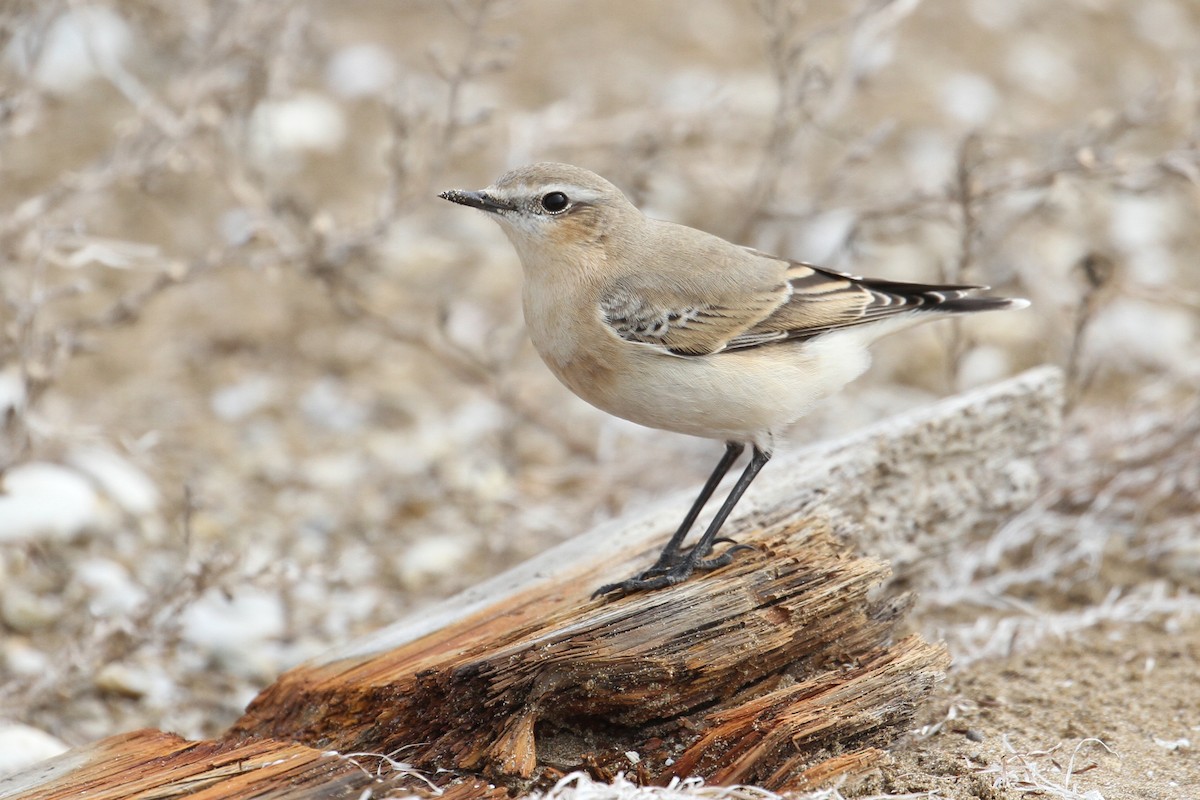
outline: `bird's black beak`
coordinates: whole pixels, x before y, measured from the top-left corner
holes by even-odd
[[[462,205],[479,209],[493,213],[506,210],[514,210],[514,206],[508,203],[499,200],[482,191],[448,190],[439,194],[440,198]]]

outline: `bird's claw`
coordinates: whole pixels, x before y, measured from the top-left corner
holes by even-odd
[[[694,548],[681,553],[677,551],[675,552],[662,554],[654,565],[635,576],[634,580],[640,581],[667,574],[678,565],[689,559],[693,559],[696,565],[707,563],[705,557],[711,554],[714,546],[723,543],[734,545],[728,552],[732,553],[740,549],[746,549],[747,545],[740,545],[733,538],[721,536],[714,539],[701,553],[696,553]]]
[[[713,558],[699,560],[695,565],[695,569],[701,571],[707,571],[717,569],[731,563],[736,552],[747,550],[756,550],[753,546],[745,544],[735,544],[719,555]]]
[[[754,546],[734,543],[733,546],[714,558],[701,558],[699,552],[694,549],[685,556],[676,558],[673,562],[659,563],[627,580],[601,586],[591,595],[592,599],[611,594],[622,595],[638,591],[660,589],[683,582],[695,571],[711,571],[730,564],[735,553],[745,550],[754,550]],[[705,556],[713,551],[710,545],[704,551]],[[731,542],[732,540],[723,537],[716,542]]]
[[[690,575],[690,569],[683,573],[677,572],[675,567],[671,570],[653,577],[643,578],[639,575],[621,582],[601,586],[591,596],[592,600],[609,594],[622,595],[641,590],[651,590],[664,588],[682,582]]]

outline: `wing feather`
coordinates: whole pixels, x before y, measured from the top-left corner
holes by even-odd
[[[725,350],[750,348],[787,340],[805,340],[847,328],[868,324],[898,315],[924,311],[962,312],[1007,307],[1013,302],[999,298],[970,298],[970,292],[988,288],[981,286],[906,283],[863,278],[801,262],[788,262],[748,249],[744,251],[777,267],[769,273],[757,268],[751,274],[758,278],[772,274],[777,280],[757,280],[753,289],[722,284],[717,292],[712,285],[705,290],[682,282],[668,287],[629,279],[615,283],[601,298],[599,310],[604,321],[622,340],[648,345],[675,356],[704,356]]]
[[[749,292],[720,301],[708,302],[698,296],[689,296],[686,291],[665,291],[663,287],[638,288],[628,282],[620,282],[601,297],[600,312],[605,323],[619,336],[627,341],[654,346],[670,354],[684,356],[706,355],[725,349],[730,341],[744,334],[752,327],[768,317],[786,298],[789,291],[786,283],[781,283],[773,290]]]

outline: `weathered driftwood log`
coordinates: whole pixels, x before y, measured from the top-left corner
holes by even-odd
[[[638,594],[612,602],[587,600],[590,590],[611,575],[609,566],[584,565],[562,570],[536,587],[410,643],[378,654],[301,667],[284,676],[253,703],[234,732],[300,741],[340,751],[404,751],[405,759],[422,766],[479,772],[494,780],[516,783],[552,771],[590,765],[599,772],[637,771],[654,781],[697,772],[720,780],[779,786],[840,752],[852,753],[884,743],[947,664],[945,652],[913,637],[892,641],[901,603],[868,597],[888,573],[883,563],[850,556],[820,521],[806,520],[744,535],[759,549],[729,567],[665,591]]]
[[[65,757],[58,767],[0,782],[0,796],[62,797],[87,784],[93,796],[169,797],[203,788],[207,797],[237,797],[285,790],[290,797],[352,795],[365,788],[421,791],[422,783],[378,757],[345,758],[352,753],[389,754],[425,771],[455,797],[490,795],[481,777],[515,790],[579,766],[601,775],[623,771],[651,783],[696,773],[718,783],[750,782],[778,789],[804,787],[870,769],[948,663],[945,651],[899,631],[906,600],[898,589],[879,591],[889,572],[881,561],[852,554],[852,541],[873,555],[895,559],[905,583],[919,584],[925,553],[960,535],[997,523],[1033,499],[1036,457],[1056,434],[1061,390],[1057,372],[1045,369],[888,421],[848,439],[773,462],[747,497],[726,531],[756,548],[729,566],[669,589],[606,602],[589,600],[591,590],[650,561],[690,498],[682,498],[639,520],[604,525],[454,599],[285,674],[254,701],[243,718],[218,742],[193,743],[146,732],[111,739]],[[145,791],[109,793],[99,763],[123,763]],[[212,769],[194,769],[204,750]],[[257,779],[231,769],[254,766]]]

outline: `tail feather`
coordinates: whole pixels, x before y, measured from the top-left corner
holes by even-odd
[[[874,299],[865,311],[865,316],[887,315],[902,311],[930,312],[950,314],[958,314],[1028,307],[1029,301],[1019,298],[976,296],[975,292],[987,291],[991,287],[984,285],[945,285],[910,283],[870,279],[863,279],[860,285],[870,291]]]
[[[929,310],[939,311],[947,313],[970,313],[997,310],[1029,308],[1030,302],[1022,298],[982,297],[965,297],[946,301],[930,306]]]

